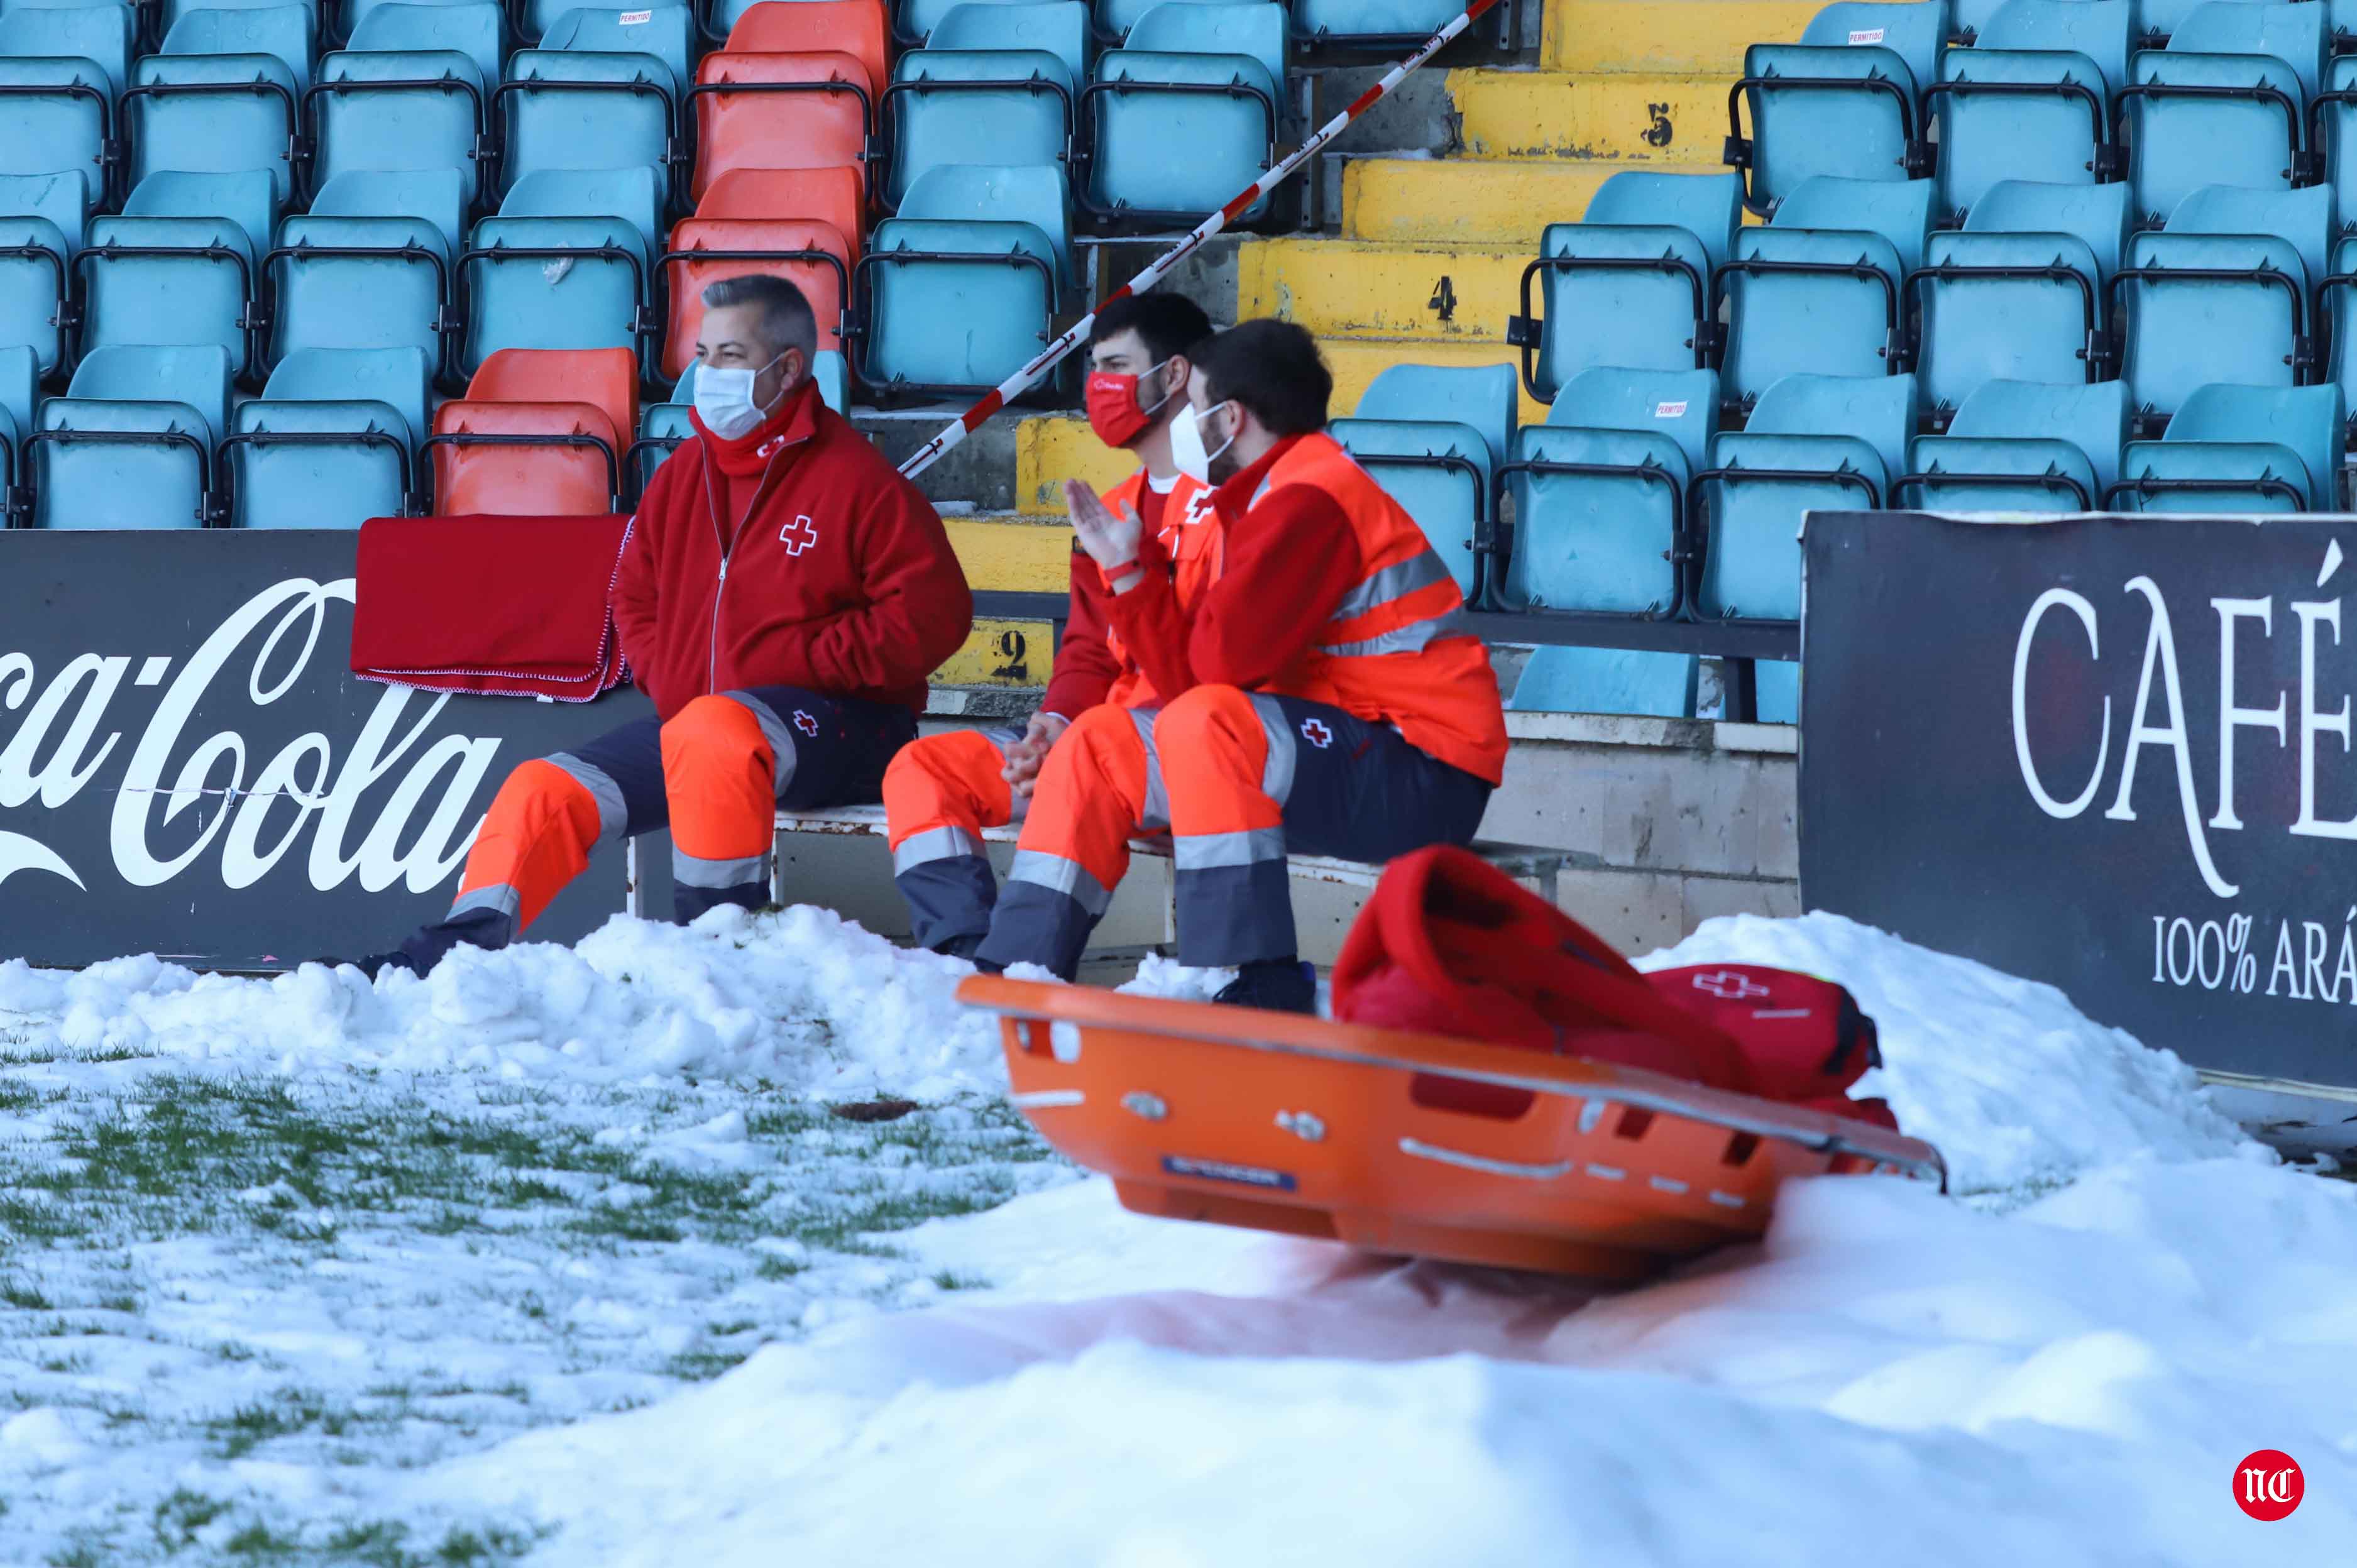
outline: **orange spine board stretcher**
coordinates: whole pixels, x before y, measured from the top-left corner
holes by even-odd
[[[1013,1101],[1061,1155],[1114,1178],[1120,1201],[1132,1211],[1340,1240],[1368,1250],[1622,1282],[1643,1279],[1690,1255],[1763,1233],[1781,1182],[1801,1176],[1890,1171],[1946,1186],[1944,1161],[1932,1145],[1878,1127],[1615,1064],[1243,1008],[978,975],[960,983],[959,1001],[1000,1015]]]

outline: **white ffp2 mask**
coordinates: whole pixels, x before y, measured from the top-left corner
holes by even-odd
[[[706,428],[724,440],[734,440],[757,427],[770,411],[753,403],[752,390],[757,378],[783,358],[783,351],[759,369],[697,367],[693,392],[694,411]],[[780,402],[786,390],[780,389]]]
[[[1200,421],[1215,408],[1228,406],[1225,402],[1201,410],[1183,408],[1171,423],[1171,451],[1174,467],[1203,485],[1211,483],[1210,466],[1212,459],[1224,453],[1235,439],[1232,432],[1215,452],[1205,449]]]

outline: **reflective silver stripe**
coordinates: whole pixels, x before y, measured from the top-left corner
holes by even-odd
[[[520,891],[512,885],[494,884],[462,892],[453,903],[447,918],[451,918],[479,910],[490,909],[513,919],[519,916],[521,900]]]
[[[941,860],[968,856],[980,857],[985,854],[982,841],[952,823],[911,834],[892,852],[895,875],[919,865]]]
[[[734,859],[714,860],[693,856],[674,848],[673,859],[673,882],[689,886],[715,889],[728,889],[753,884],[767,886],[770,880],[770,857],[768,854]]]
[[[627,810],[619,785],[607,772],[567,753],[552,754],[544,760],[567,773],[591,795],[597,807],[599,822],[598,843],[619,842],[626,835]]]
[[[1263,791],[1281,808],[1287,803],[1294,782],[1297,762],[1297,741],[1288,715],[1275,698],[1256,693],[1252,699],[1267,739],[1267,754],[1264,770]]]
[[[1412,623],[1367,639],[1321,646],[1320,652],[1332,657],[1362,657],[1421,651],[1432,642],[1450,638],[1471,635],[1460,607],[1444,615]]]
[[[1283,862],[1286,854],[1285,829],[1277,827],[1226,832],[1174,836],[1173,843],[1174,867],[1181,872],[1248,865],[1269,861]]]
[[[1070,897],[1092,917],[1102,916],[1111,901],[1111,893],[1092,875],[1076,862],[1046,853],[1017,848],[1009,874],[1009,881],[1030,883]]]
[[[773,752],[776,793],[782,798],[795,773],[799,758],[792,731],[774,710],[748,691],[732,691],[723,694],[743,705],[756,717]]]
[[[1170,823],[1168,790],[1155,739],[1155,725],[1158,710],[1131,709],[1130,715],[1146,752],[1146,791],[1139,826],[1151,830],[1166,829]]]
[[[1344,595],[1332,612],[1331,619],[1343,620],[1353,618],[1415,592],[1452,578],[1450,572],[1436,553],[1426,546],[1417,555],[1372,573]]]

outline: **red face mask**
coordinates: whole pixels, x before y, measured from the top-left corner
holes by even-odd
[[[1086,379],[1085,405],[1092,429],[1109,447],[1125,447],[1151,425],[1155,413],[1168,400],[1168,392],[1149,410],[1140,408],[1137,392],[1140,375],[1111,372],[1093,372]],[[1163,367],[1157,364],[1146,373],[1150,375]]]

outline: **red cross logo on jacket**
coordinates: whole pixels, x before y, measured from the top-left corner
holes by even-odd
[[[818,533],[810,516],[797,516],[792,522],[781,528],[780,536],[790,556],[798,556],[818,542]]]
[[[819,725],[813,716],[805,710],[796,709],[792,715],[794,725],[807,736],[815,737],[819,732]]]
[[[1330,728],[1318,718],[1311,717],[1304,720],[1301,725],[1301,733],[1316,747],[1322,749],[1330,745],[1333,737]]]

